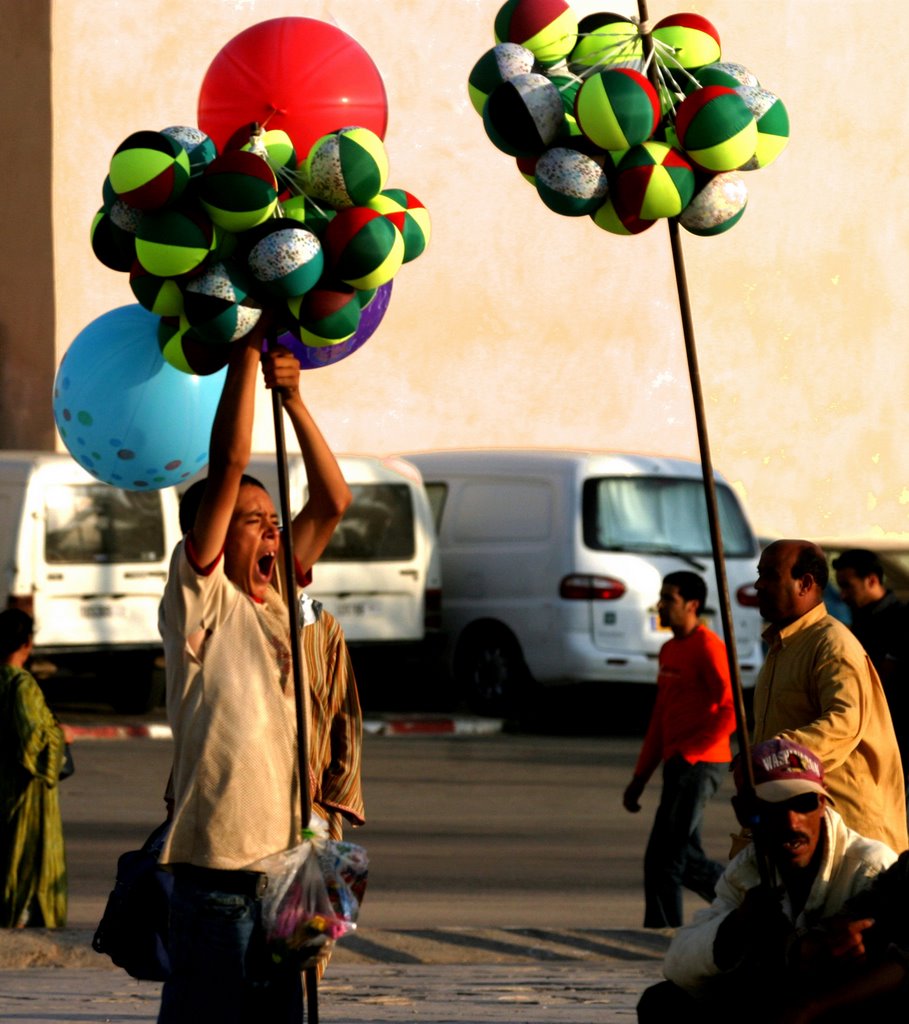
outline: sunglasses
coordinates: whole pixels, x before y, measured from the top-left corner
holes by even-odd
[[[820,799],[819,794],[812,792],[807,792],[793,797],[785,801],[775,802],[757,801],[759,812],[765,816],[785,814],[791,812],[798,814],[808,814],[818,810]]]

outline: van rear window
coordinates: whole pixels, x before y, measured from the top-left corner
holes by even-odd
[[[586,546],[597,550],[638,552],[652,554],[675,552],[683,554],[710,556],[712,551],[703,481],[696,479],[633,477],[613,478],[603,477],[585,480],[583,494],[584,539]],[[724,553],[728,557],[750,557],[756,554],[753,536],[735,497],[728,487],[717,484],[717,500]]]
[[[140,492],[126,491],[103,484],[54,485],[48,489],[45,498],[45,561],[50,564],[152,562],[161,561],[166,553],[161,499],[157,492]]]
[[[403,561],[412,559],[415,554],[414,514],[410,489],[407,484],[350,484],[353,501],[320,559],[321,562],[363,561]]]

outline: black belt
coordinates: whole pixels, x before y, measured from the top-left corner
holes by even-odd
[[[176,877],[185,879],[202,889],[225,892],[256,898],[263,895],[267,887],[268,879],[266,874],[252,871],[214,869],[188,864],[174,864],[170,867]]]

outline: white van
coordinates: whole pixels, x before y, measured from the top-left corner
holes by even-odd
[[[314,570],[314,579],[306,591],[320,601],[341,622],[349,646],[354,655],[390,656],[399,666],[407,662],[414,668],[429,663],[441,653],[441,575],[439,550],[431,511],[418,469],[403,460],[356,456],[339,456],[337,460],[354,499]],[[246,471],[266,486],[276,505],[280,507],[276,454],[254,454]],[[296,514],[305,502],[306,478],[302,455],[288,454],[288,488],[292,515]]]
[[[458,688],[476,710],[499,714],[519,699],[522,687],[577,682],[655,683],[658,653],[670,633],[659,626],[656,606],[663,576],[674,570],[694,570],[705,576],[708,593],[705,620],[722,635],[700,463],[651,456],[548,450],[473,450],[414,453],[403,456],[420,468],[436,517],[445,583],[443,628],[450,640],[449,664]],[[761,625],[754,588],[759,545],[733,490],[717,477],[718,499],[735,636],[743,686],[753,686],[762,660]]]
[[[85,672],[111,680],[110,700],[121,710],[148,710],[163,652],[158,626],[158,607],[165,583],[171,551],[180,537],[174,490],[126,491],[98,481],[65,453],[0,451],[0,607],[21,607],[35,619],[34,669],[37,676],[48,676],[59,670],[80,674]]]

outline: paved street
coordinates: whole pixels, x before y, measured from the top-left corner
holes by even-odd
[[[637,928],[642,918],[641,859],[657,795],[656,783],[645,795],[643,813],[629,816],[619,802],[635,758],[638,740],[627,737],[498,734],[486,736],[409,734],[365,737],[364,762],[367,826],[349,835],[366,847],[370,858],[370,881],[361,919],[362,933],[389,928],[419,930],[447,927],[517,927],[543,929]],[[117,856],[136,846],[163,817],[162,793],[170,765],[170,740],[133,739],[124,741],[80,740],[75,745],[76,773],[61,789],[70,878],[70,925],[83,928],[96,924],[112,882]],[[709,807],[705,829],[707,848],[720,858],[726,855],[732,815],[727,800],[719,798]]]
[[[320,991],[320,1019],[327,1024],[390,1024],[407,1020],[430,1024],[552,1024],[611,1024],[635,1019],[634,1007],[642,988],[658,979],[667,937],[641,929],[640,864],[657,792],[648,793],[642,815],[625,814],[619,801],[640,744],[636,735],[587,735],[552,718],[549,733],[538,724],[516,733],[500,723],[433,715],[369,715],[363,762],[368,824],[352,837],[368,848],[371,877],[357,932],[340,943]],[[159,713],[132,722],[87,711],[68,716],[81,729],[74,746],[77,770],[61,791],[70,875],[70,927],[60,932],[0,932],[0,1019],[21,1024],[76,1021],[153,1022],[156,1018],[160,986],[134,980],[90,949],[90,939],[111,886],[118,854],[137,845],[162,816],[161,791],[169,769],[171,745]],[[731,822],[726,791],[708,808],[704,841],[717,857],[725,856]]]

